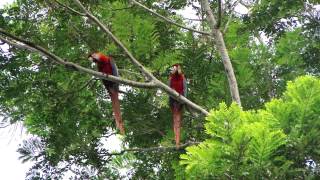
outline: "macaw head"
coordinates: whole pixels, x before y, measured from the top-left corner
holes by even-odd
[[[96,52],[95,53],[91,53],[88,57],[88,60],[96,63],[96,61],[97,63],[100,58],[100,54],[102,53]]]
[[[171,74],[180,74],[178,75],[182,74],[182,72],[181,65],[179,64],[174,64],[171,68]]]

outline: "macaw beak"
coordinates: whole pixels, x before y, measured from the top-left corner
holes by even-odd
[[[90,61],[96,63],[98,62],[96,59],[91,56],[89,56],[88,59]]]
[[[175,66],[171,67],[170,70],[171,74],[175,74],[177,71],[177,67]]]
[[[182,74],[182,71],[180,67],[178,69],[177,67],[177,72],[178,74]]]

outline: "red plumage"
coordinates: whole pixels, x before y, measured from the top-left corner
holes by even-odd
[[[174,66],[173,64],[173,69],[170,75],[169,80],[169,86],[180,94],[184,96],[186,96],[187,89],[186,84],[186,79],[184,75],[181,70],[181,68],[179,64],[175,64]],[[180,132],[182,121],[182,114],[183,106],[181,103],[170,97],[169,101],[171,110],[173,114],[173,126],[175,137],[176,146],[178,149],[180,142]]]
[[[125,133],[124,127],[124,123],[121,116],[120,105],[119,99],[118,96],[118,84],[114,82],[106,80],[102,80],[103,83],[110,96],[112,104],[112,107],[117,128],[119,129],[121,134]],[[111,57],[105,55],[99,52],[95,53],[94,53],[89,56],[92,60],[92,61],[96,63],[98,67],[98,71],[109,75],[118,76],[118,71],[116,66]]]

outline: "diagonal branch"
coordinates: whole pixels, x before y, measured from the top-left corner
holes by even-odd
[[[85,8],[79,0],[74,0],[74,1],[79,7],[86,15],[86,16],[98,25],[104,32],[108,34],[117,45],[122,49],[123,49],[133,64],[134,64],[139,68],[140,72],[149,78],[152,79],[153,75],[137,60],[135,58],[131,53],[113,33],[103,24],[92,14]]]
[[[164,20],[165,21],[175,25],[183,29],[184,29],[195,32],[200,34],[209,35],[210,37],[210,33],[209,32],[201,31],[191,28],[185,26],[175,22],[172,20],[152,10],[140,3],[134,0],[130,0],[133,4],[137,5],[142,8],[154,15]]]
[[[141,73],[156,84],[157,87],[163,90],[173,98],[180,102],[185,104],[198,111],[204,114],[204,115],[208,115],[208,111],[207,111],[201,107],[175,91],[165,84],[159,80],[142,65],[132,54],[122,43],[109,29],[92,14],[85,8],[79,0],[73,0],[78,6],[86,15],[86,16],[100,27],[105,33],[109,35],[114,42],[122,49],[129,58],[130,61],[136,66],[137,66]]]
[[[15,46],[18,48],[23,49],[31,50],[33,49],[38,52],[59,64],[63,65],[67,68],[71,68],[74,70],[92,75],[98,78],[108,80],[122,84],[128,85],[133,87],[144,88],[155,88],[156,86],[157,85],[153,82],[149,82],[147,83],[134,81],[110,75],[109,75],[83,67],[77,64],[71,62],[65,61],[60,57],[52,53],[51,53],[42,47],[34,44],[31,42],[24,40],[13,35],[7,32],[0,28],[0,34],[2,34],[15,40],[19,42],[19,43],[14,42],[11,40],[6,39],[0,36],[1,40],[5,39],[10,45]],[[24,44],[19,44],[22,43]]]
[[[0,40],[7,44],[17,48],[20,49],[24,49],[28,50],[32,52],[36,52],[37,50],[28,46],[25,45],[21,43],[17,43],[12,41],[7,40],[7,39],[0,36]]]
[[[10,122],[9,124],[3,125],[0,126],[0,129],[5,128],[11,125]]]
[[[129,80],[114,76],[95,71],[92,70],[71,62],[65,61],[60,57],[48,51],[44,48],[33,43],[15,36],[11,34],[0,28],[0,34],[10,38],[18,42],[13,41],[0,36],[0,39],[7,41],[11,45],[21,49],[25,49],[39,52],[41,54],[57,63],[63,65],[67,68],[70,68],[77,71],[89,74],[101,79],[104,79],[138,88],[154,88],[158,87],[164,90],[174,98],[181,102],[185,103],[192,108],[201,112],[206,115],[209,113],[206,110],[182,96],[172,89],[157,79],[150,73],[152,77],[152,81],[146,83]]]

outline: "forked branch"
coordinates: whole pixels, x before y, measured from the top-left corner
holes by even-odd
[[[86,15],[86,16],[100,27],[106,34],[110,36],[113,41],[122,49],[129,58],[130,61],[139,69],[142,74],[155,83],[157,87],[163,90],[173,98],[202,113],[205,115],[208,115],[208,111],[207,111],[198,105],[189,100],[175,91],[165,84],[159,80],[141,64],[115,35],[97,18],[85,8],[79,0],[73,0],[78,6]]]
[[[101,79],[104,79],[138,88],[161,88],[176,99],[181,102],[186,102],[187,105],[201,112],[206,115],[209,113],[204,109],[182,96],[172,89],[157,79],[150,73],[152,78],[150,82],[139,82],[126,79],[106,74],[86,68],[74,63],[66,61],[60,57],[50,52],[44,48],[33,43],[18,37],[5,31],[4,29],[0,28],[0,39],[5,42],[20,49],[24,49],[38,52],[49,59],[59,64],[63,65],[67,68],[71,69],[88,74],[89,74]],[[140,66],[145,68],[142,65]]]

